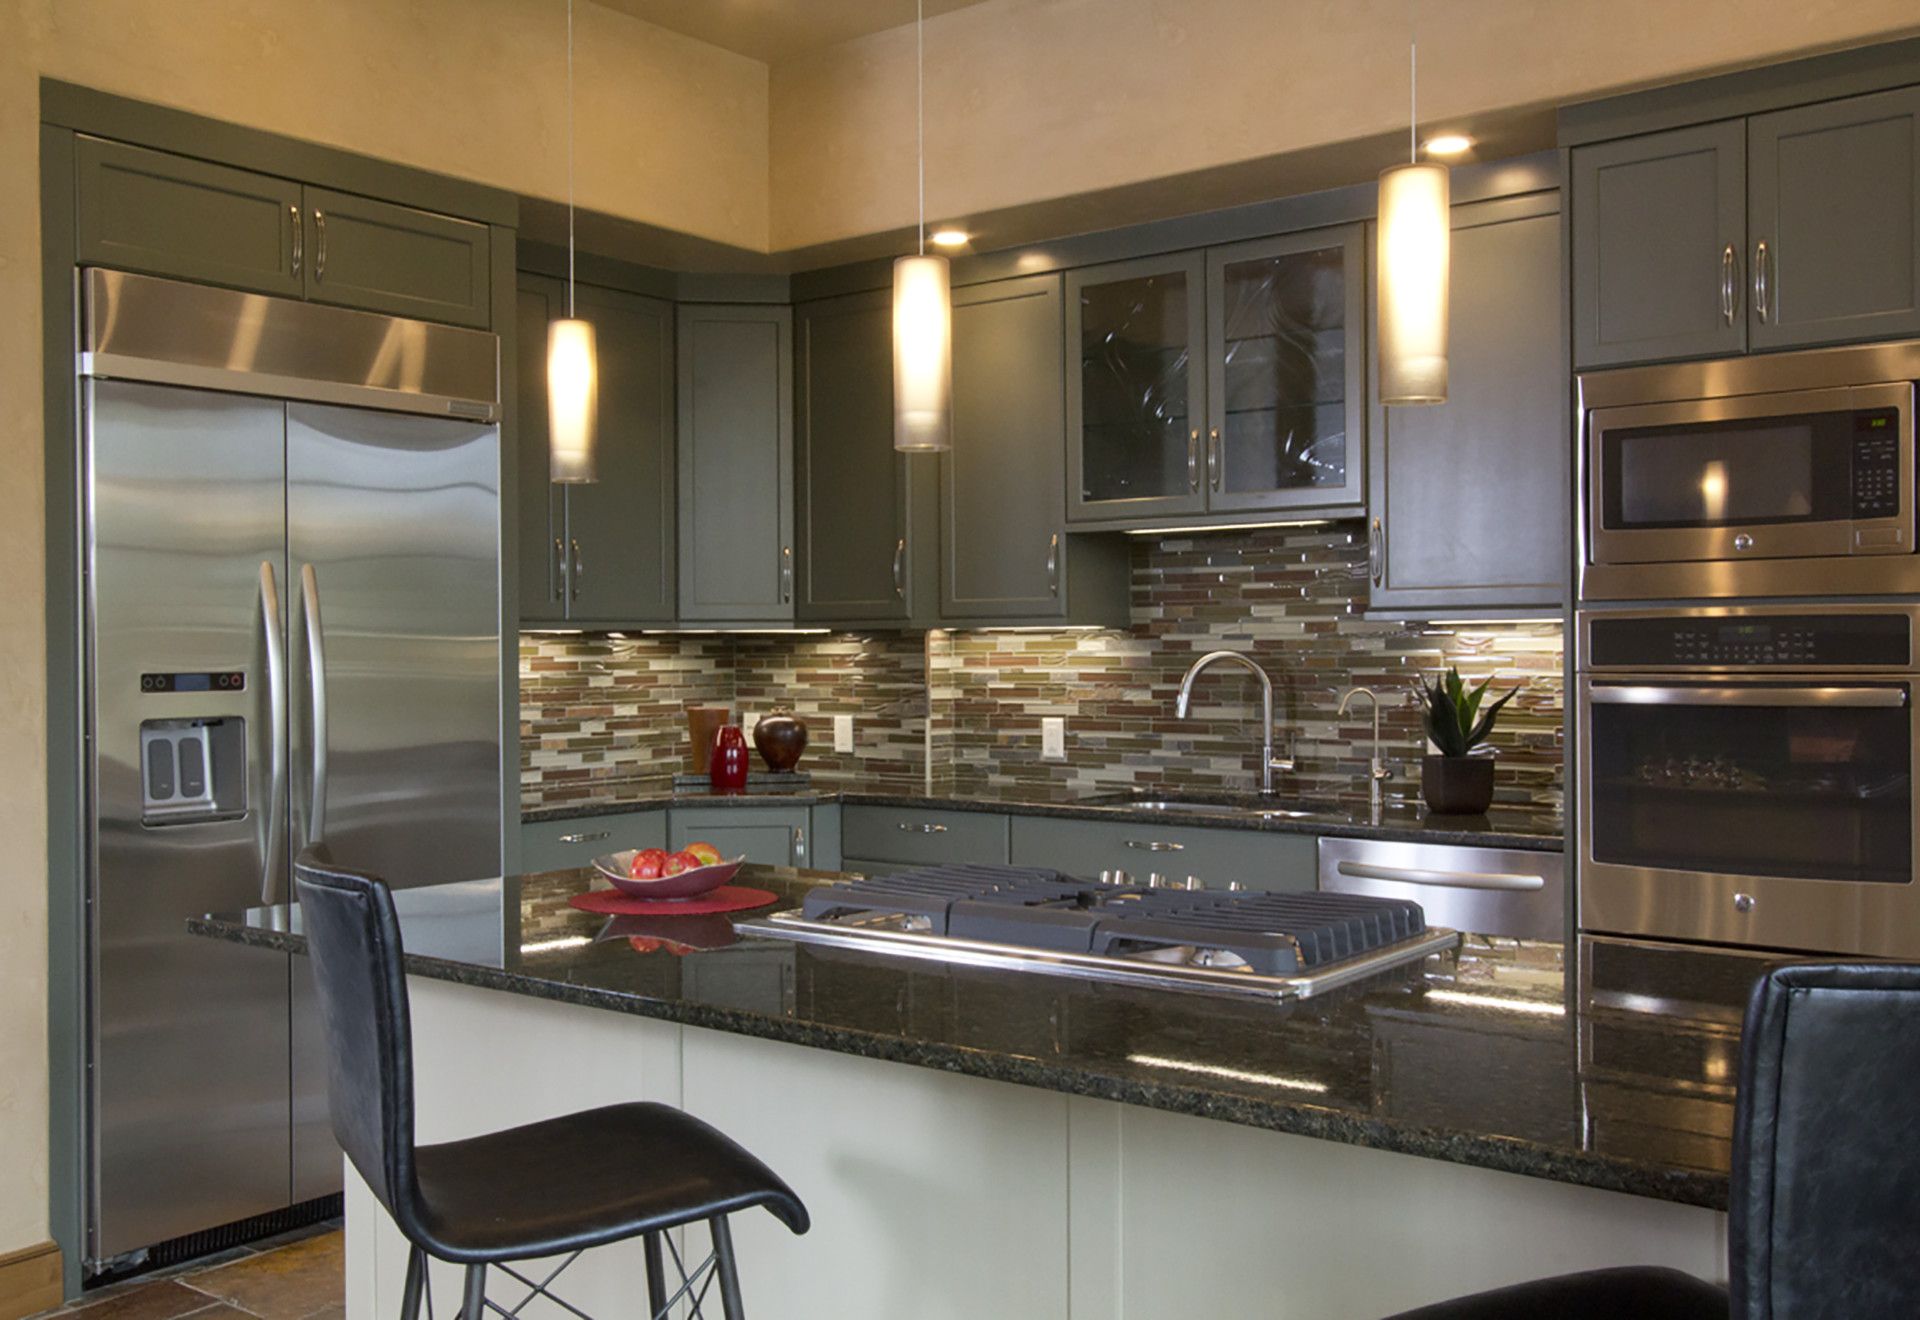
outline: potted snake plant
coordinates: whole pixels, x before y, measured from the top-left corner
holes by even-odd
[[[1492,803],[1494,788],[1494,750],[1483,747],[1501,710],[1519,689],[1510,690],[1482,709],[1491,679],[1469,688],[1454,667],[1422,688],[1426,735],[1432,750],[1423,758],[1421,791],[1428,806],[1433,812],[1448,814],[1483,814]]]

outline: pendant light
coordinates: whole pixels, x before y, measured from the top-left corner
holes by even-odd
[[[894,449],[903,452],[939,452],[949,449],[951,416],[951,303],[949,259],[926,253],[924,114],[924,2],[916,4],[916,145],[918,164],[918,254],[896,258],[893,271]]]
[[[568,188],[567,208],[568,230],[567,316],[549,322],[548,373],[550,481],[562,484],[588,484],[596,480],[597,397],[597,356],[594,328],[590,322],[575,317],[574,162],[574,81],[573,0],[567,0],[567,74],[566,121]]]
[[[1448,316],[1450,248],[1450,178],[1445,164],[1419,161],[1417,139],[1417,46],[1410,40],[1410,161],[1383,170],[1379,177],[1377,257],[1380,397],[1387,406],[1446,403],[1448,388]]]

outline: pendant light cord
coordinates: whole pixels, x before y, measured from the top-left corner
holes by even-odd
[[[924,0],[916,0],[916,150],[918,166],[918,253],[925,256],[925,159],[924,136]]]
[[[568,262],[567,312],[569,320],[574,318],[575,244],[574,81],[574,49],[573,0],[567,0],[566,8],[567,30],[566,71],[567,75],[566,96],[567,182]]]

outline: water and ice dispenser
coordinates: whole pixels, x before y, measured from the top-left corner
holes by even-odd
[[[247,755],[246,720],[240,716],[186,715],[142,721],[140,728],[140,765],[143,823],[150,826],[183,824],[239,818],[246,813]],[[140,681],[142,693],[236,693],[245,690],[246,678],[241,671],[213,673],[174,673],[142,674]]]

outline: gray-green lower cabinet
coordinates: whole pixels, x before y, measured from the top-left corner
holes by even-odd
[[[671,807],[669,814],[667,847],[678,850],[694,842],[709,842],[726,858],[745,856],[749,862],[763,865],[809,867],[814,865],[810,807],[786,805],[762,807]]]
[[[781,306],[681,304],[678,309],[678,426],[679,618],[686,621],[741,624],[786,623],[793,620],[795,579],[791,308]]]
[[[1369,434],[1369,607],[1381,610],[1480,608],[1560,608],[1567,529],[1567,378],[1561,317],[1559,209],[1557,195],[1549,193],[1456,206],[1453,219],[1448,402],[1438,407],[1380,407],[1376,395]]]
[[[1051,867],[1076,876],[1093,877],[1104,871],[1124,871],[1136,882],[1145,883],[1155,872],[1177,881],[1191,875],[1216,889],[1237,881],[1251,890],[1300,892],[1317,886],[1317,839],[1306,834],[1015,815],[1011,820],[1010,859],[1014,865]]]
[[[305,294],[310,300],[366,309],[391,315],[485,328],[491,323],[490,232],[488,226],[392,203],[308,186],[303,189]]]
[[[1000,814],[938,809],[849,804],[842,808],[841,847],[846,856],[896,869],[955,863],[1007,864],[1010,854],[1008,817]]]
[[[667,813],[662,809],[654,809],[522,824],[521,831],[521,869],[528,873],[589,866],[594,857],[624,850],[667,846]]]

